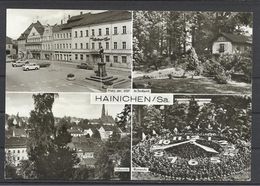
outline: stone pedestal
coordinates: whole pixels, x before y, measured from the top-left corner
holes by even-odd
[[[117,77],[109,76],[107,75],[106,68],[106,63],[102,62],[99,62],[98,65],[98,69],[99,70],[95,71],[95,75],[89,76],[91,77],[86,77],[87,80],[90,80],[98,82],[104,82],[102,83],[112,81],[119,79]]]

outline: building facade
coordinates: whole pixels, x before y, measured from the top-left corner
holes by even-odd
[[[215,54],[227,54],[244,53],[251,50],[252,44],[252,40],[250,37],[242,35],[238,35],[227,33],[220,33],[218,37],[213,41],[212,48],[212,53]]]
[[[38,20],[37,23],[33,25],[27,37],[27,39],[25,45],[26,51],[28,55],[28,58],[38,59],[42,59],[42,39],[44,31],[44,27]]]
[[[72,52],[71,29],[69,28],[64,29],[64,25],[62,24],[60,25],[55,25],[53,31],[53,60],[60,61],[72,61]]]
[[[42,54],[41,59],[49,60],[53,60],[53,35],[52,31],[53,27],[49,25],[45,26],[44,25],[44,30],[42,38]]]

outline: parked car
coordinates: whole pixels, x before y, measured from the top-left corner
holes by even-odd
[[[38,63],[37,64],[41,67],[39,68],[48,67],[52,64],[48,62],[40,62]]]
[[[30,64],[26,64],[23,66],[23,70],[25,71],[34,70],[39,70],[40,68],[40,66],[35,63],[28,63]]]
[[[11,57],[6,57],[6,63],[8,63],[13,62],[11,63],[15,62],[15,59],[9,58]]]
[[[13,68],[14,67],[20,67],[24,66],[24,65],[29,63],[29,61],[27,60],[18,60],[12,63]]]
[[[93,70],[93,66],[87,63],[82,63],[79,65],[77,65],[77,68],[81,69],[92,70]]]

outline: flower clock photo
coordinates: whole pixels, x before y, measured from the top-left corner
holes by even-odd
[[[149,168],[149,172],[160,179],[171,180],[194,180],[201,181],[205,180],[210,181],[224,181],[244,170],[250,163],[249,155],[250,151],[249,145],[241,141],[235,144],[230,141],[224,136],[220,136],[213,134],[164,134],[160,136],[153,136],[148,140],[144,140],[133,146],[133,164],[137,167],[144,167]]]

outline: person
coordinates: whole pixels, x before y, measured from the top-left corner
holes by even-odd
[[[104,63],[104,50],[102,46],[101,45],[99,52],[100,58],[102,63],[103,61]]]

